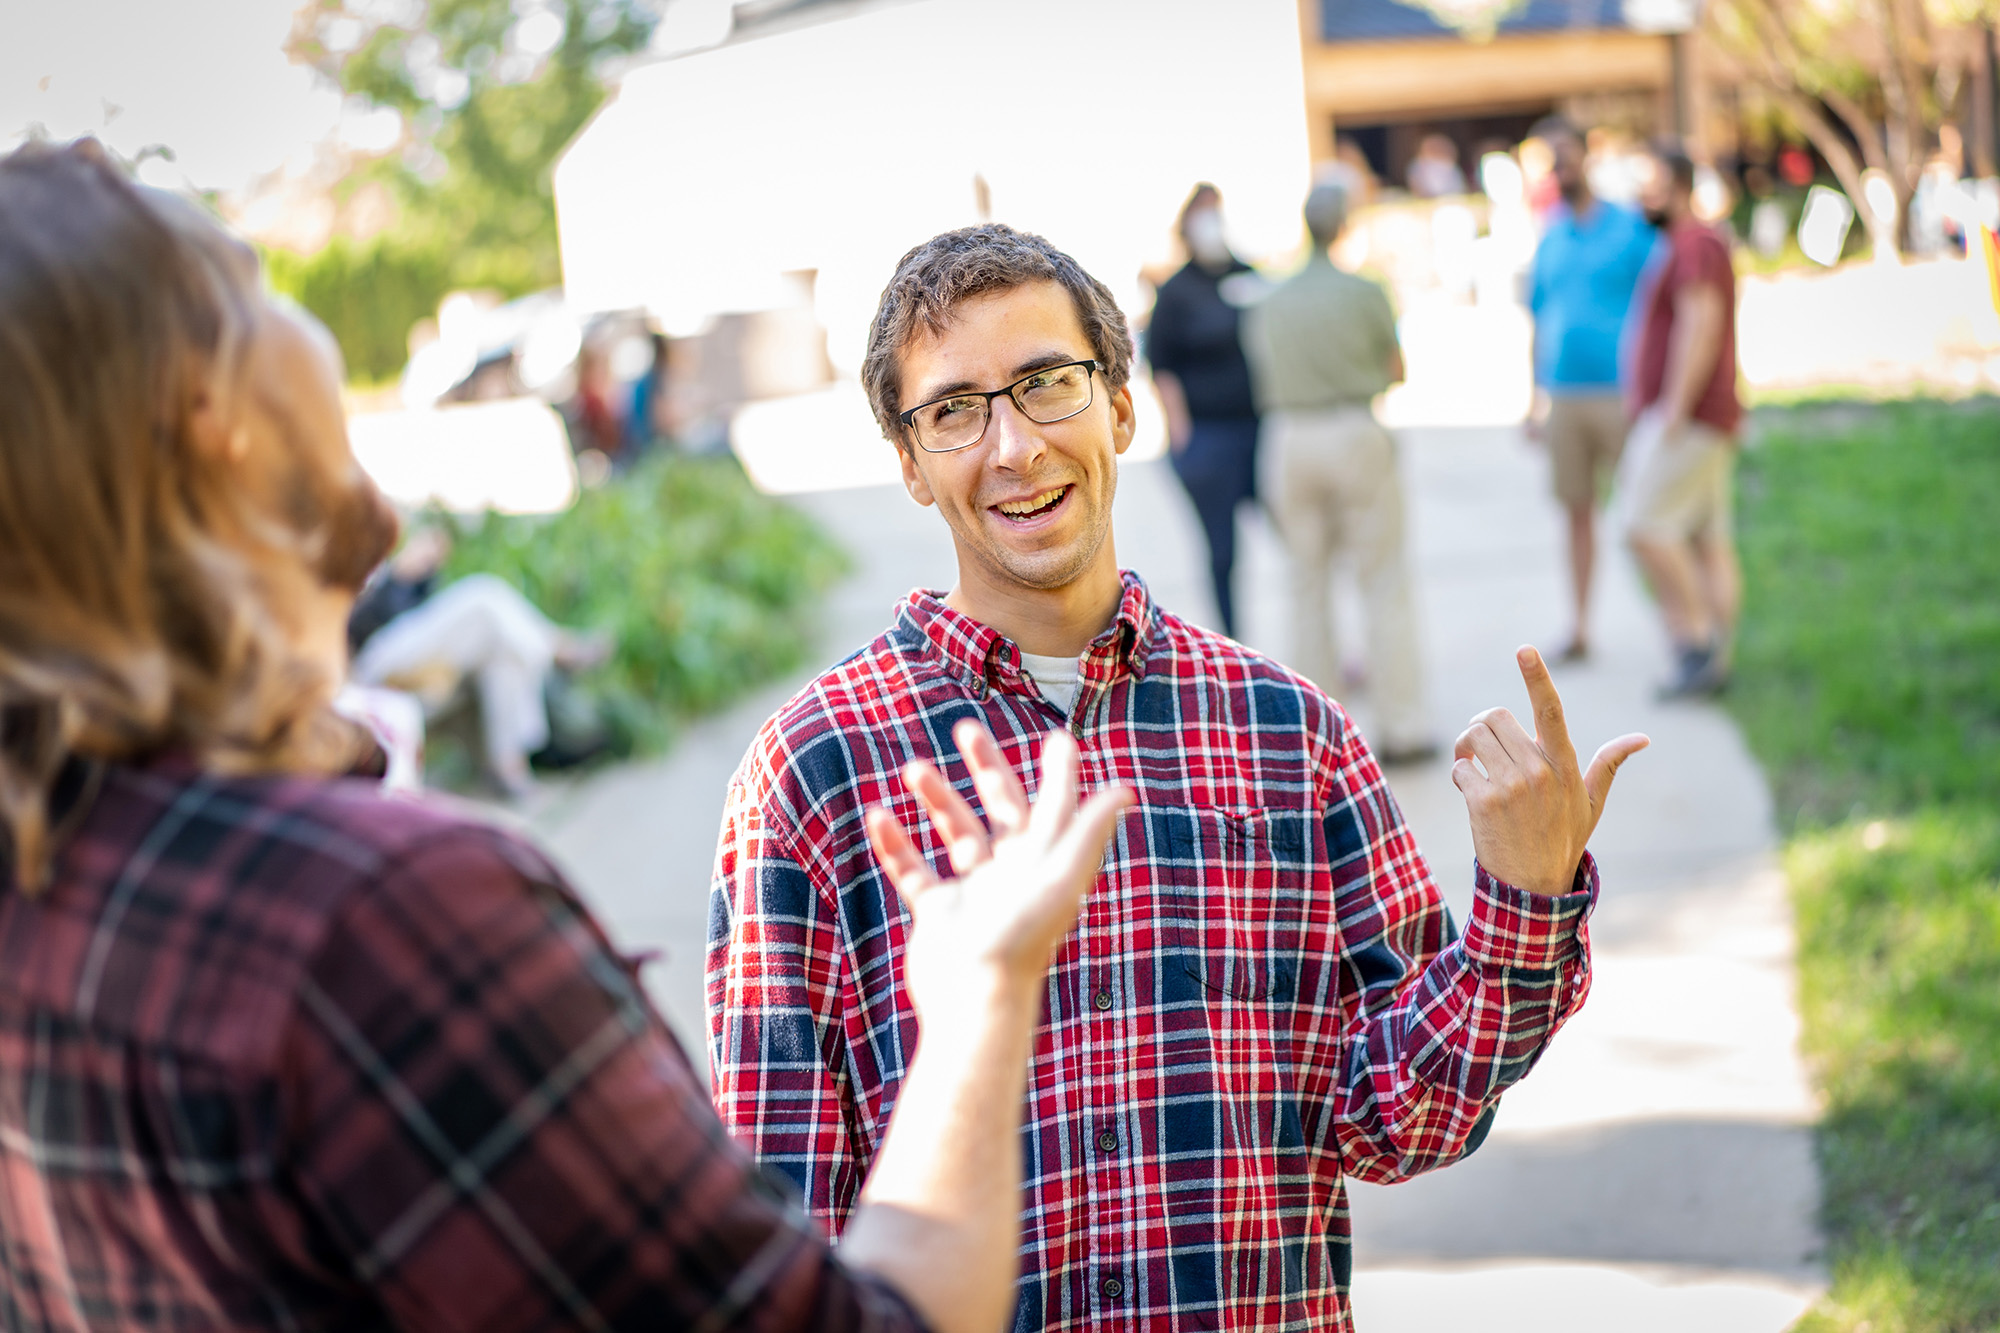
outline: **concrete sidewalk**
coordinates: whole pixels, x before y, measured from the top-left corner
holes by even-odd
[[[1790,928],[1764,785],[1728,718],[1709,705],[1655,706],[1651,686],[1666,660],[1659,632],[1627,565],[1613,553],[1600,595],[1596,659],[1557,674],[1580,750],[1629,729],[1648,730],[1655,746],[1625,767],[1595,840],[1606,891],[1592,926],[1598,971],[1591,1000],[1530,1078],[1506,1098],[1493,1135],[1476,1156],[1444,1172],[1391,1188],[1355,1187],[1356,1317],[1364,1330],[1530,1329],[1545,1331],[1703,1327],[1707,1333],[1776,1333],[1790,1324],[1819,1290],[1810,1096],[1795,1051]],[[1510,428],[1432,428],[1402,432],[1439,738],[1447,742],[1474,712],[1497,703],[1525,710],[1511,650],[1522,641],[1553,645],[1562,626],[1558,513],[1544,491],[1541,460]],[[531,819],[628,947],[663,950],[650,981],[670,1020],[698,1054],[703,1031],[701,973],[707,881],[725,782],[758,725],[810,670],[691,730],[665,760],[614,771],[550,796]],[[948,586],[953,555],[941,522],[894,488],[879,486],[794,497],[853,550],[860,568],[828,605],[822,666],[879,632],[895,599],[913,585]],[[1127,463],[1116,508],[1120,561],[1143,571],[1160,602],[1200,621],[1213,617],[1194,516],[1163,462]],[[1471,844],[1463,808],[1443,761],[1391,777],[1455,914],[1470,904]],[[1240,575],[1248,642],[1285,654],[1281,556],[1262,521],[1252,523]],[[1366,695],[1350,702],[1366,733]]]

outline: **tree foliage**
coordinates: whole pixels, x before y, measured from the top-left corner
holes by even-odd
[[[1972,82],[1966,58],[1976,43],[1951,41],[1952,29],[1973,28],[1979,38],[2000,13],[2000,0],[1714,0],[1708,11],[1709,29],[1749,79],[1762,88],[1829,164],[1877,244],[1900,246],[1917,181],[1945,123],[1956,119]],[[1895,189],[1896,218],[1879,216],[1866,198],[1864,171],[1880,171]]]
[[[419,299],[425,313],[452,288],[492,288],[516,296],[560,281],[551,172],[558,155],[604,100],[604,64],[644,46],[656,21],[657,0],[311,0],[298,14],[289,48],[293,58],[313,65],[354,99],[398,113],[405,129],[398,153],[358,166],[348,185],[376,179],[390,186],[399,214],[391,231],[321,260],[318,255],[273,276],[283,286],[289,274],[300,299],[332,325],[358,370],[384,358],[378,326],[403,317],[401,308]],[[420,285],[397,292],[371,281],[370,277],[421,277]]]

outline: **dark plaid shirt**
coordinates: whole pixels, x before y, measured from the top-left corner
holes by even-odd
[[[843,1269],[804,1215],[781,1204],[719,1124],[686,1060],[597,926],[545,860],[513,837],[422,804],[386,801],[361,782],[214,778],[173,762],[108,770],[60,853],[51,891],[31,901],[0,872],[0,1329],[899,1329],[917,1322],[886,1286]]]
[[[919,1032],[899,973],[907,916],[868,850],[861,814],[871,804],[891,807],[936,866],[947,866],[943,845],[897,776],[906,760],[929,757],[978,805],[950,732],[961,717],[982,721],[1031,788],[1044,734],[1066,724],[1080,744],[1085,787],[1124,783],[1135,792],[1077,928],[1056,955],[1029,1080],[1020,1330],[1348,1329],[1349,1236],[1344,1177],[1389,1182],[1453,1161],[1476,1145],[1502,1092],[1527,1072],[1589,988],[1586,919],[1597,894],[1596,864],[1586,855],[1569,896],[1529,894],[1476,870],[1475,907],[1461,939],[1371,753],[1338,705],[1283,666],[1162,612],[1130,571],[1115,623],[1082,654],[1080,688],[1068,718],[1046,701],[1009,640],[924,592],[911,594],[884,635],[813,682],[764,726],[731,785],[712,888],[708,978],[711,1059],[720,1114],[760,1157],[798,1181],[814,1214],[841,1227],[888,1125]]]

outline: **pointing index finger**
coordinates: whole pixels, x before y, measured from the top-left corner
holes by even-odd
[[[1577,759],[1568,731],[1561,701],[1549,672],[1538,651],[1530,645],[1517,650],[1516,658],[1533,708],[1537,741],[1561,771],[1568,773],[1577,771]]]

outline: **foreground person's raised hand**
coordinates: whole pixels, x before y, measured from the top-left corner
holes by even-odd
[[[953,733],[992,824],[991,833],[935,766],[920,760],[906,766],[902,775],[945,842],[956,877],[940,880],[887,809],[868,811],[868,834],[877,859],[916,920],[904,953],[905,985],[926,1029],[938,1019],[944,1006],[983,1001],[982,984],[1022,980],[1039,987],[1054,949],[1074,923],[1083,897],[1094,879],[1111,827],[1131,796],[1123,787],[1101,791],[1077,809],[1078,751],[1067,732],[1051,732],[1043,744],[1041,798],[1033,806],[988,731],[970,720],[960,722]]]
[[[1602,813],[1612,781],[1623,762],[1651,742],[1644,734],[1630,733],[1605,743],[1582,772],[1567,730],[1562,704],[1538,651],[1524,646],[1515,655],[1532,704],[1536,733],[1531,737],[1509,710],[1498,707],[1479,714],[1455,742],[1452,778],[1467,802],[1476,857],[1489,873],[1521,889],[1553,896],[1569,892],[1590,837]]]
[[[868,832],[876,857],[915,918],[904,953],[904,979],[920,1018],[919,1046],[894,1109],[891,1127],[839,1248],[845,1262],[880,1273],[894,1283],[935,1328],[949,1333],[998,1330],[1012,1311],[1018,1267],[1021,1164],[1019,1137],[1027,1069],[1052,952],[1074,923],[1119,812],[1132,798],[1123,787],[1101,791],[1076,808],[1077,750],[1067,732],[1052,732],[1044,743],[1041,794],[1033,806],[990,735],[974,721],[962,721],[953,732],[992,824],[991,833],[932,764],[908,764],[903,775],[945,841],[956,876],[942,880],[917,851],[906,831],[882,808],[868,811]]]

